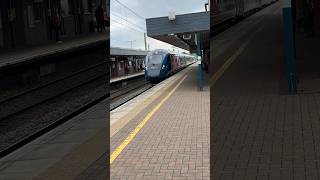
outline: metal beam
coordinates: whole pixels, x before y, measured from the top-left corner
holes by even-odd
[[[292,16],[291,0],[282,0],[283,13],[284,31],[285,47],[286,65],[288,88],[289,93],[294,94],[297,92],[297,81],[296,64],[295,53],[294,34],[293,15]]]
[[[198,75],[199,87],[200,91],[203,91],[203,77],[202,68],[201,59],[198,64]],[[196,33],[196,38],[197,52],[197,56],[200,56],[201,58],[201,38],[200,33]]]

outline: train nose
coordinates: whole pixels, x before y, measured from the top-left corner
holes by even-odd
[[[160,73],[160,69],[149,69],[148,72],[148,76],[153,77],[158,77]]]
[[[153,64],[149,66],[148,71],[148,76],[153,77],[158,77],[160,73],[160,67],[158,65],[154,64]]]

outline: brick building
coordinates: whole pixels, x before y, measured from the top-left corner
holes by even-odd
[[[62,40],[92,33],[95,31],[93,27],[95,16],[95,10],[101,3],[107,17],[109,1],[103,0],[0,0],[0,49],[4,49],[29,46],[32,45],[37,45],[52,42],[54,42],[55,36],[52,20],[54,14],[58,13],[61,18],[61,27],[60,36]]]

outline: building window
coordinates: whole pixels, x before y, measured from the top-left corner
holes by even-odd
[[[70,14],[69,3],[69,1],[67,0],[62,0],[60,1],[61,3],[61,14],[62,16],[66,16]]]
[[[2,29],[2,13],[1,15],[2,12],[0,10],[0,29]]]
[[[33,6],[32,5],[28,5],[27,7],[28,13],[28,22],[29,28],[33,28],[35,25],[34,10]]]
[[[43,16],[43,9],[42,5],[43,5],[41,0],[34,0],[33,6],[33,10],[34,11],[33,13],[35,22],[36,21],[41,21]]]
[[[75,10],[73,9],[75,9],[74,4],[72,0],[68,0],[68,6],[69,8],[68,13],[71,15],[73,15]]]
[[[88,0],[88,10],[91,14],[93,11],[93,7],[92,2],[93,4],[92,0]]]

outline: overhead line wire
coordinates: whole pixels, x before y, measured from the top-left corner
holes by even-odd
[[[133,10],[122,3],[118,0],[112,0],[118,2],[119,4],[123,6],[129,10],[137,16],[142,19],[145,20],[145,18],[139,14],[137,13]]]

